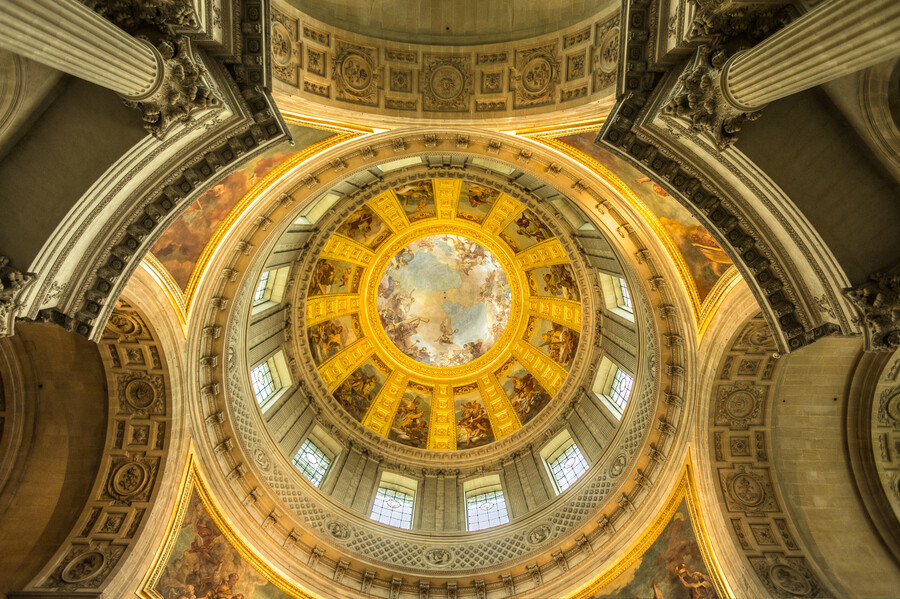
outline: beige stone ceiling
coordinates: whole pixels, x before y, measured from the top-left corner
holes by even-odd
[[[507,42],[558,31],[589,17],[618,2],[611,0],[340,0],[325,2],[305,0],[287,0],[288,3],[310,16],[323,22],[355,33],[398,42],[446,45],[465,45]]]

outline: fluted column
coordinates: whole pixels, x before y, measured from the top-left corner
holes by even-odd
[[[163,60],[158,51],[146,42],[136,39],[76,0],[0,0],[0,47],[38,62],[112,90],[125,97],[136,99],[149,95],[158,88],[164,76]]]
[[[900,54],[900,0],[827,0],[753,48],[737,54],[724,66],[721,81],[723,96],[736,107],[749,113],[770,102],[866,68]]]

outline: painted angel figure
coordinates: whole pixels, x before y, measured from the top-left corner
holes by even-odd
[[[437,342],[443,344],[450,345],[454,344],[454,335],[458,333],[460,329],[453,329],[451,318],[448,316],[441,321],[440,327],[441,335],[438,337]]]

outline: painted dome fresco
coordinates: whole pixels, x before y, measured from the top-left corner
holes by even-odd
[[[485,185],[450,179],[421,179],[399,184],[359,206],[332,231],[314,263],[306,292],[305,341],[323,382],[343,409],[369,429],[402,445],[431,450],[461,450],[482,446],[509,435],[532,420],[556,395],[572,366],[581,336],[581,294],[564,247],[539,215],[512,197]]]

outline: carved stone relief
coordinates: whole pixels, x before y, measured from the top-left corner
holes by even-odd
[[[424,66],[420,81],[422,89],[424,111],[468,111],[473,88],[470,58],[466,56],[424,54]]]
[[[620,30],[618,23],[620,18],[616,17],[596,26],[595,44],[592,49],[593,73],[593,91],[597,91],[614,83],[619,60]]]
[[[610,93],[618,60],[618,16],[604,16],[602,22],[585,24],[554,34],[524,40],[510,50],[494,50],[477,46],[461,46],[437,54],[430,45],[410,44],[398,49],[384,40],[348,34],[339,29],[316,22],[292,6],[276,2],[273,8],[273,29],[270,49],[275,78],[293,88],[291,94],[321,103],[324,99],[352,103],[366,111],[395,110],[412,116],[438,112],[451,116],[463,116],[481,113],[509,113],[521,108],[547,107],[548,111],[593,100]],[[287,65],[289,44],[295,51],[305,44],[305,65],[298,59]],[[359,54],[348,55],[348,45],[354,47]],[[288,22],[299,23],[296,35]],[[301,31],[304,44],[297,40]]]
[[[169,446],[171,401],[168,388],[168,373],[158,341],[141,314],[124,300],[119,300],[100,344],[110,393],[107,443],[100,472],[77,528],[72,531],[56,558],[56,565],[46,577],[33,582],[34,588],[42,589],[51,588],[66,592],[102,588],[138,537],[145,517],[155,498]]]
[[[510,87],[515,90],[514,102],[515,108],[521,108],[548,104],[553,102],[557,85],[560,83],[559,61],[556,42],[542,46],[515,51],[515,65],[511,75]]]
[[[767,446],[769,402],[778,357],[773,337],[761,314],[746,322],[720,360],[709,416],[712,441],[710,451],[716,470],[720,495],[726,518],[731,524],[735,538],[765,588],[775,597],[784,598],[803,597],[830,597],[807,564],[803,549],[799,546],[789,518],[775,495],[770,474],[772,467]]]
[[[302,44],[299,40],[299,23],[297,19],[291,18],[276,10],[272,10],[271,46],[272,62],[273,71],[278,78],[297,86],[299,82],[299,71],[302,53]],[[313,66],[314,58],[310,55],[308,68],[324,69],[324,57]]]
[[[358,45],[339,39],[335,41],[335,55],[332,66],[334,77],[336,98],[346,102],[374,106],[378,104],[381,81],[381,68],[376,66],[376,48]]]

